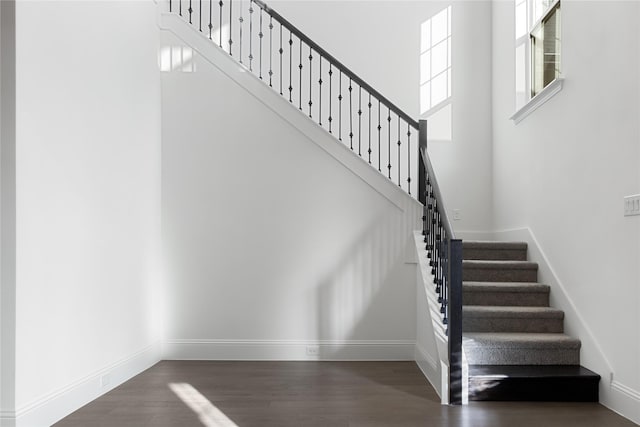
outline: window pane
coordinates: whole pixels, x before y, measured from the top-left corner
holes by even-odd
[[[437,105],[438,103],[442,102],[447,99],[448,90],[447,73],[443,73],[432,79],[431,86],[431,106]]]
[[[439,13],[432,18],[431,23],[432,27],[432,31],[431,35],[432,39],[431,41],[433,45],[445,39],[448,35],[448,19],[447,15],[448,9],[445,9]]]
[[[531,34],[532,64],[532,95],[534,96],[560,75],[560,9],[558,4],[551,13],[546,16],[541,23]]]
[[[431,20],[426,20],[428,21],[423,22],[421,26],[421,52],[423,52],[429,49],[430,49],[431,45]]]
[[[424,84],[426,81],[430,80],[431,74],[431,51],[427,51],[420,56],[420,84]]]
[[[421,114],[426,112],[427,111],[431,108],[430,95],[430,83],[428,82],[426,83],[420,87],[420,96]]]
[[[438,74],[442,72],[447,68],[448,64],[448,40],[446,40],[433,47],[431,52],[432,62],[432,69],[431,74],[434,75]]]

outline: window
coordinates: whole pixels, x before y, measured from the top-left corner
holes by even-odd
[[[436,106],[440,106],[451,97],[451,5],[421,24],[420,84],[420,114],[430,111]]]
[[[515,0],[516,76],[516,110],[520,109],[552,82],[560,77],[561,51],[561,27],[560,0]]]

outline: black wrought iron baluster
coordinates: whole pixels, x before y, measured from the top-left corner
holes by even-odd
[[[339,73],[339,94],[338,98],[339,104],[339,124],[338,122],[339,130],[339,141],[342,141],[341,133],[342,127],[342,102],[343,98],[342,93],[342,71],[340,68]]]
[[[368,161],[370,165],[371,163],[371,152],[372,154],[371,145],[371,109],[372,105],[371,100],[371,95],[369,92],[368,111]]]
[[[299,110],[303,111],[302,110],[302,105],[302,74],[303,67],[302,60],[302,40],[300,40],[299,43]]]
[[[169,12],[172,12],[172,0],[169,0]]]
[[[182,16],[182,0],[179,0],[179,16]]]
[[[212,9],[213,5],[212,4],[212,0],[209,0],[209,22],[208,26],[209,32],[209,39],[212,40],[212,31],[213,27],[212,22]]]
[[[258,32],[259,40],[259,78],[262,79],[263,59],[262,55],[263,47],[263,12],[262,8],[260,8],[259,19],[259,34]]]
[[[332,69],[332,65],[333,64],[329,63],[329,73],[328,71],[329,79],[329,114],[328,118],[329,126],[329,133],[332,133],[332,119],[333,121],[332,114],[332,76],[333,72]]]
[[[322,82],[323,84],[322,75],[322,55],[320,55],[319,60],[319,76],[320,76],[318,81],[319,85],[319,106],[318,111],[319,125],[322,126]]]
[[[361,122],[362,114],[362,98],[361,96],[362,88],[363,87],[359,86],[358,103],[358,113],[357,111],[358,117],[358,155],[361,156],[361,145],[362,141],[361,137],[362,135],[361,130],[362,126]]]
[[[397,143],[398,147],[398,165],[397,163],[398,169],[398,186],[401,186],[401,164],[400,166],[401,158],[401,137],[400,132],[401,134],[400,125],[400,117],[398,114],[398,139]]]
[[[273,19],[270,15],[269,27],[268,25],[269,31],[269,36],[270,34],[269,41],[270,44],[269,49],[269,73],[268,71],[269,77],[269,86],[272,87],[272,78],[273,74],[272,65],[272,59],[273,37],[273,23],[272,21]]]
[[[390,108],[388,108],[388,115],[387,119],[388,123],[388,167],[387,165],[388,171],[388,178],[391,179],[391,167],[392,169],[391,162],[391,119]]]
[[[202,32],[202,0],[199,0],[199,31]]]
[[[382,130],[381,123],[381,102],[382,101],[378,100],[378,124],[377,128],[378,132],[378,169],[380,173],[381,171],[381,128]]]
[[[282,73],[283,75],[282,57],[283,53],[282,40],[282,24],[280,24],[279,41],[279,73],[279,85],[280,89],[279,91],[280,95],[283,95],[282,86],[283,88],[283,78]]]
[[[349,126],[350,130],[349,134],[350,140],[350,149],[353,150],[353,123],[352,102],[352,81],[350,77],[349,79],[349,89],[348,87],[349,95]]]
[[[411,195],[411,126],[408,122],[407,125],[407,158],[408,162],[407,167],[407,176],[408,174],[407,183],[408,187],[407,190],[409,195]]]
[[[289,100],[291,104],[292,102],[292,89],[293,91],[292,82],[292,47],[293,43],[292,36],[292,32],[290,31],[289,45],[290,49],[289,58],[289,88],[288,86],[289,94]]]
[[[223,29],[222,24],[223,18],[223,4],[224,4],[222,0],[220,0],[218,4],[219,4],[219,47],[222,48],[222,35]]]
[[[252,51],[252,37],[253,39],[252,32],[253,25],[252,22],[252,18],[254,10],[253,7],[253,0],[250,0],[249,15],[249,57],[248,55],[249,61],[249,68],[251,72],[252,70],[252,62],[253,58]]]
[[[229,0],[228,4],[229,10],[229,38],[228,42],[229,48],[229,55],[232,56],[232,46],[233,42],[232,37],[232,21],[233,23],[232,14],[233,9],[232,4],[232,0]]]
[[[239,61],[242,65],[243,62],[242,55],[242,48],[243,24],[244,20],[243,16],[243,12],[242,1],[240,4],[240,9],[238,21],[239,21]]]
[[[308,104],[309,108],[309,117],[312,118],[312,65],[312,61],[313,57],[312,53],[312,49],[310,46],[309,51],[309,58],[308,56],[309,62],[309,100]]]
[[[192,0],[189,0],[189,6],[188,10],[189,14],[189,23],[192,24],[192,11],[193,13],[192,4]]]

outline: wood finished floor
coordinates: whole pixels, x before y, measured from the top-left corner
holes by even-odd
[[[551,403],[475,402],[463,407],[441,406],[436,394],[413,362],[231,362],[163,361],[60,421],[55,427],[147,427],[177,426],[252,427],[290,426],[319,427],[441,426],[464,427],[554,427],[623,427],[636,425],[596,403]],[[190,394],[191,406],[205,410],[203,420],[171,389],[177,385]],[[231,422],[224,423],[221,413]]]

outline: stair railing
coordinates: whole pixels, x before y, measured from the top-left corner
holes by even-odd
[[[462,367],[462,240],[456,238],[446,212],[440,188],[427,152],[427,120],[421,120],[419,124],[419,200],[423,205],[423,235],[435,288],[443,323],[446,327],[448,342],[449,370],[449,404],[462,404],[462,384],[463,380]]]
[[[418,199],[424,206],[423,231],[442,314],[442,321],[447,327],[449,351],[450,379],[449,389],[450,403],[461,403],[461,380],[462,252],[461,241],[456,239],[446,215],[440,191],[426,151],[426,121],[417,122],[319,45],[261,0],[168,0],[169,12],[176,13],[273,89],[384,175],[411,195],[413,182],[418,181]],[[412,156],[412,134],[419,137],[418,156]]]
[[[261,0],[169,0],[169,11],[179,14],[196,29],[275,90],[303,113],[316,122],[380,172],[411,195],[416,193],[417,158],[416,154],[418,123],[337,59]]]

